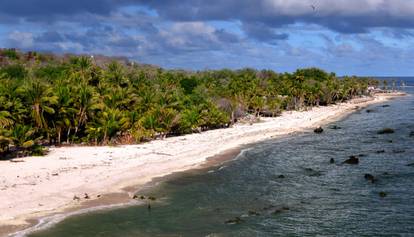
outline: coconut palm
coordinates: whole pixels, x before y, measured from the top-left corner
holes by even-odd
[[[44,129],[47,130],[49,126],[45,116],[47,114],[54,114],[55,112],[53,105],[57,104],[57,96],[55,96],[51,87],[47,84],[39,80],[35,79],[29,79],[24,85],[21,89],[21,92],[26,100],[26,102],[31,108],[31,114],[34,121],[35,126],[40,129]]]

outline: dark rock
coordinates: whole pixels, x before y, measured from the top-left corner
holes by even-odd
[[[98,193],[97,198],[100,198],[102,196],[99,194]]]
[[[60,174],[56,173],[52,173],[52,176],[58,176]]]
[[[255,211],[249,210],[248,213],[249,216],[258,216],[261,214]]]
[[[404,150],[399,150],[395,149],[394,148],[393,153],[403,153],[406,151]]]
[[[366,112],[369,113],[375,112],[375,110],[371,109],[367,109]]]
[[[386,104],[381,106],[385,108],[386,107],[390,107],[390,105]]]
[[[351,157],[343,162],[343,163],[348,164],[359,164],[359,158],[358,158],[355,156],[349,156]]]
[[[156,200],[156,198],[152,196],[149,196],[148,199],[154,201]]]
[[[388,140],[388,143],[393,143],[393,140]]]
[[[316,176],[317,177],[322,175],[322,172],[320,171],[315,170],[311,168],[304,168],[304,169],[308,176],[312,177]]]
[[[282,212],[290,210],[290,208],[288,207],[281,207],[283,208],[279,208],[273,211],[272,214],[274,214],[274,215],[282,213]]]
[[[376,133],[379,134],[391,134],[395,132],[394,129],[390,128],[384,128],[380,130]]]
[[[284,175],[280,175],[279,174],[278,178],[282,179],[286,177]]]
[[[334,158],[331,158],[330,160],[330,164],[334,164],[335,162]]]
[[[145,198],[145,196],[141,195],[142,196],[135,195],[134,194],[132,198],[135,199],[139,199],[144,200]]]
[[[407,164],[407,166],[414,166],[414,163],[409,163],[411,164]]]
[[[86,199],[90,199],[89,195],[86,193],[84,195],[85,200]]]
[[[375,152],[379,154],[380,153],[385,153],[385,150],[379,150]]]
[[[80,199],[78,196],[74,195],[73,200],[79,201]]]
[[[234,224],[239,224],[245,221],[243,220],[239,217],[235,217],[234,219],[230,219],[225,221],[225,224],[233,225]]]
[[[317,127],[319,128],[314,129],[314,133],[320,134],[321,133],[324,131],[322,127]]]
[[[389,173],[387,172],[383,172],[383,175],[389,175]]]
[[[368,155],[365,154],[358,154],[359,157],[364,157]]]
[[[381,191],[380,193],[379,191],[379,195],[382,199],[383,198],[387,196],[387,193],[383,191]]]
[[[370,180],[374,179],[374,176],[370,174],[368,174],[368,173],[364,175],[364,178],[368,180]]]
[[[414,137],[414,131],[411,131],[409,135],[409,137]]]
[[[331,127],[330,125],[330,129],[332,129],[337,130],[342,128],[336,125],[332,125]]]
[[[364,175],[364,178],[367,180],[372,182],[373,184],[376,180],[376,178],[372,175],[367,173],[367,174]]]
[[[323,175],[323,172],[319,171],[315,171],[310,174],[308,175],[311,177],[318,177]]]

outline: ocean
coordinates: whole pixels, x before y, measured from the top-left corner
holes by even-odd
[[[146,205],[126,207],[112,210],[103,210],[70,217],[48,229],[31,234],[30,237],[103,236],[284,236],[414,236],[414,95],[414,78],[403,78],[408,86],[402,89],[411,95],[372,106],[354,113],[341,120],[325,126],[323,134],[315,134],[311,131],[271,140],[252,145],[242,151],[235,159],[216,166],[181,173],[170,177],[139,194],[156,197],[156,201],[151,201],[151,210]],[[348,164],[342,163],[351,156],[358,156],[359,164]],[[392,128],[396,132],[391,134],[377,134],[382,128]]]

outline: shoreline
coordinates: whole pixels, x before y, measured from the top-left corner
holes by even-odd
[[[136,145],[127,145],[112,147],[107,146],[99,147],[72,147],[52,148],[49,154],[43,157],[25,157],[23,162],[16,162],[0,161],[0,169],[4,172],[0,177],[0,237],[38,225],[39,219],[44,221],[48,218],[53,221],[58,214],[64,219],[67,215],[72,215],[99,209],[123,206],[130,204],[140,204],[131,198],[134,193],[163,179],[163,177],[190,170],[208,167],[228,161],[235,157],[246,144],[252,144],[265,140],[308,130],[340,119],[354,112],[372,104],[380,103],[405,94],[397,93],[388,94],[378,94],[373,97],[357,98],[345,103],[321,107],[314,107],[307,111],[288,111],[275,118],[262,118],[262,122],[251,125],[243,124],[238,124],[231,128],[212,130],[200,133],[158,140]],[[74,196],[78,197],[82,200],[73,200]]]

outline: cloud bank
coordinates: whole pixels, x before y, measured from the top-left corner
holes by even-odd
[[[4,33],[0,40],[1,45],[5,47],[15,47],[57,52],[98,53],[113,55],[124,55],[143,62],[159,64],[166,67],[195,69],[228,67],[235,68],[249,66],[261,68],[270,68],[282,71],[304,66],[316,66],[345,73],[366,74],[374,74],[378,71],[383,74],[411,74],[410,69],[400,70],[413,62],[412,49],[414,30],[414,0],[218,0],[171,0],[155,1],[133,0],[75,0],[71,1],[55,0],[0,0],[0,31]]]

